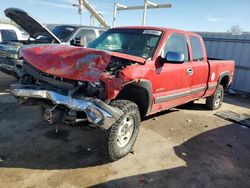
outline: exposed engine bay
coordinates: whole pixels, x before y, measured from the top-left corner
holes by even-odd
[[[136,63],[136,62],[129,60],[116,57],[112,56],[110,62],[107,67],[106,69],[111,75],[115,75],[121,70],[125,68],[125,67]]]

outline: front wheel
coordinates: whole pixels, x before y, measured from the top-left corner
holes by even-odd
[[[107,131],[107,150],[108,158],[112,161],[118,160],[119,159],[127,155],[132,149],[138,136],[140,123],[140,113],[138,107],[135,103],[132,102],[127,100],[115,100],[110,103],[111,106],[116,107],[122,110],[124,113]]]
[[[212,110],[216,110],[220,108],[222,104],[224,97],[224,89],[222,85],[219,85],[212,96],[208,97],[207,97],[206,101],[206,105],[208,108],[208,109]]]

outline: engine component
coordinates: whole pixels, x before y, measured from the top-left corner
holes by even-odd
[[[46,108],[44,112],[44,118],[49,124],[53,124],[60,123],[62,119],[64,113],[55,107],[57,107],[57,105],[56,105],[52,108]]]
[[[110,63],[108,65],[106,69],[111,75],[116,75],[118,71],[126,67],[127,66],[135,63],[136,62],[132,61],[129,60],[116,57],[111,57]]]

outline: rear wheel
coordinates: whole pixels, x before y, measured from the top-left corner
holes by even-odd
[[[140,120],[140,113],[137,105],[134,103],[130,101],[126,100],[114,100],[116,101],[112,101],[110,105],[117,108],[121,109],[124,113],[107,131],[107,150],[108,158],[113,161],[117,160],[127,155],[132,149],[134,145],[139,132]]]
[[[208,97],[207,96],[206,102],[206,106],[207,104],[208,109],[213,110],[219,109],[221,107],[224,97],[224,89],[222,85],[219,85],[212,96]]]

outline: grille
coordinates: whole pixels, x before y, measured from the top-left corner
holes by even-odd
[[[5,58],[7,54],[7,52],[5,51],[0,50],[0,57],[1,57]]]
[[[77,81],[63,78],[61,77],[57,77],[53,75],[47,74],[42,72],[31,65],[25,62],[23,66],[24,68],[25,73],[29,74],[35,78],[41,81],[43,81],[50,84],[51,85],[61,88],[69,89],[73,89],[77,85]]]

